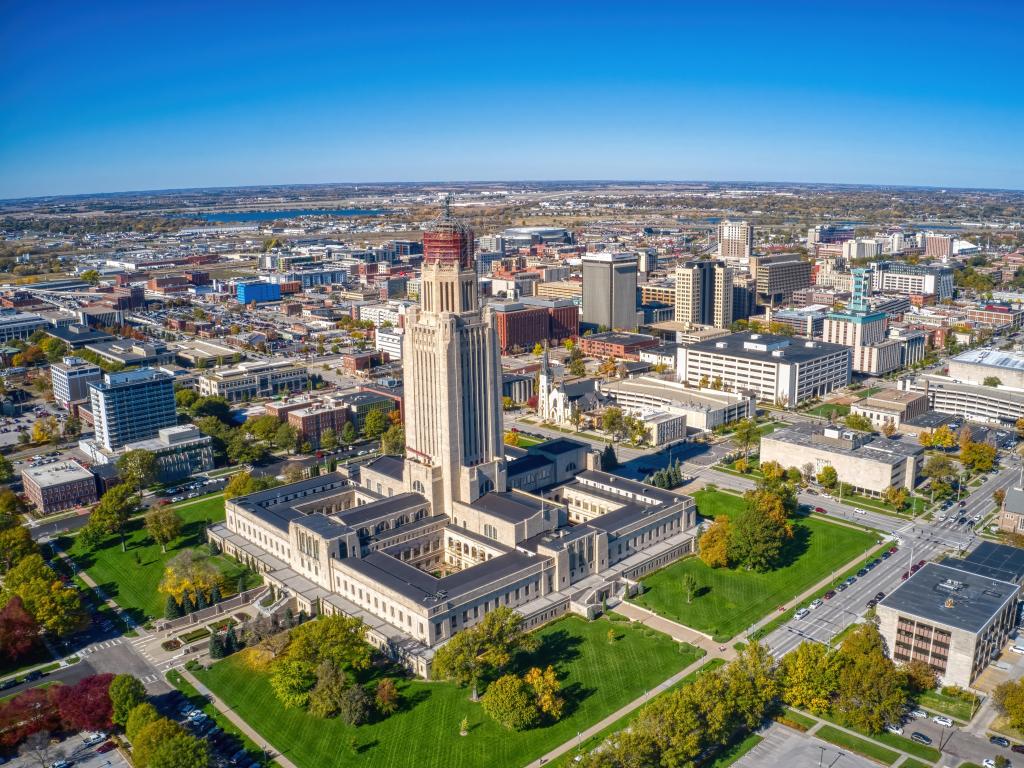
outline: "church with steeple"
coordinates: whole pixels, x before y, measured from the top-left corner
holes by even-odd
[[[449,197],[439,217],[425,231],[420,305],[408,313],[403,351],[406,445],[405,457],[382,456],[358,466],[226,501],[226,522],[209,527],[209,538],[261,574],[280,604],[311,613],[341,613],[361,618],[367,627],[367,641],[426,678],[436,648],[501,605],[516,609],[530,629],[571,611],[590,617],[635,589],[638,578],[694,551],[697,513],[692,498],[597,470],[597,454],[585,443],[561,437],[523,450],[503,445],[500,357],[492,312],[479,302],[473,231],[452,216]]]

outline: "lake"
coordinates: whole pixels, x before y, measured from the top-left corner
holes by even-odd
[[[297,218],[305,216],[332,216],[343,217],[376,216],[387,214],[392,212],[385,209],[290,209],[288,210],[246,211],[203,213],[192,213],[176,214],[180,217],[198,219],[209,222],[258,222]]]

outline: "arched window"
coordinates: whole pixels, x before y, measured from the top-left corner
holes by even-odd
[[[497,531],[495,526],[491,524],[484,524],[483,530],[484,536],[490,538],[495,539],[499,538],[498,537]]]
[[[566,465],[566,471],[575,471],[577,468],[577,464],[576,466],[575,462],[571,462]]]
[[[423,483],[418,480],[413,482],[412,488],[414,492],[424,493],[425,489]]]

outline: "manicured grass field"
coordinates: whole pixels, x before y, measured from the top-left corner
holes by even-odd
[[[837,418],[847,416],[850,411],[850,405],[841,404],[825,403],[814,407],[806,411],[807,414],[828,418],[834,410]]]
[[[795,535],[789,546],[786,564],[773,571],[762,573],[740,569],[711,569],[696,557],[681,560],[645,578],[643,595],[636,597],[635,601],[651,610],[688,626],[723,639],[731,638],[764,616],[810,587],[869,548],[875,540],[872,534],[833,524],[817,518],[802,518],[794,522]],[[741,497],[713,490],[701,490],[694,494],[700,514],[711,519],[719,515],[737,516],[743,509],[744,503]],[[682,575],[693,574],[700,588],[699,595],[688,605],[682,587]]]
[[[887,765],[892,765],[900,757],[898,753],[881,746],[871,741],[854,736],[829,725],[825,725],[815,732],[816,737],[842,747],[859,754]]]
[[[762,741],[762,737],[756,733],[751,733],[741,740],[727,747],[718,757],[708,764],[709,768],[725,768],[732,765],[753,748]]]
[[[939,691],[926,691],[919,696],[918,703],[925,708],[941,714],[947,715],[962,722],[967,722],[971,719],[976,702],[972,703],[964,700],[944,695]]]
[[[89,550],[78,537],[65,546],[66,550],[108,596],[112,598],[138,622],[163,615],[166,597],[157,590],[166,562],[183,550],[201,544],[207,522],[224,521],[224,500],[220,493],[207,498],[174,505],[183,521],[182,533],[176,541],[169,545],[166,553],[147,535],[142,518],[131,519],[127,527],[125,553],[121,549],[120,538],[116,535],[108,537],[93,550]],[[258,585],[258,577],[232,559],[224,556],[217,556],[212,559],[225,576],[225,595],[234,593],[239,576],[245,574],[247,588]]]
[[[602,618],[591,623],[571,615],[537,631],[541,644],[535,653],[515,659],[518,670],[551,664],[558,670],[567,707],[560,723],[523,732],[508,731],[491,720],[478,704],[468,700],[469,692],[450,683],[401,680],[398,684],[403,703],[396,714],[355,728],[336,719],[322,720],[295,709],[284,709],[278,704],[265,674],[251,671],[237,654],[196,675],[286,757],[302,768],[338,765],[383,768],[519,768],[562,743],[575,738],[576,734],[699,658],[701,651],[646,628]],[[469,735],[460,738],[458,725],[464,716],[470,722]],[[619,639],[609,644],[606,633],[613,628]]]

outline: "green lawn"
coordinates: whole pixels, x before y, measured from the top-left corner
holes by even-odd
[[[907,758],[900,764],[900,768],[932,768],[933,762],[924,762],[911,758]],[[961,764],[961,768],[963,768],[963,764]]]
[[[817,518],[802,518],[794,522],[795,535],[789,547],[787,564],[771,572],[761,573],[739,569],[711,569],[696,557],[681,560],[645,578],[643,595],[636,597],[635,601],[651,610],[681,623],[719,638],[731,638],[851,560],[868,549],[875,541],[873,534],[833,524]],[[741,497],[712,490],[701,490],[694,494],[700,514],[711,518],[721,515],[735,516],[742,511],[744,503]],[[703,591],[688,605],[681,584],[682,576],[687,573],[694,575]]]
[[[783,716],[787,719],[802,726],[808,730],[813,727],[817,721],[797,710],[787,707],[784,711]]]
[[[626,622],[612,622],[604,618],[589,622],[571,615],[537,631],[541,644],[534,654],[516,659],[515,665],[520,671],[530,666],[552,664],[558,669],[567,706],[563,719],[554,725],[513,733],[492,722],[477,703],[468,701],[468,692],[449,683],[402,679],[397,683],[404,703],[396,714],[355,728],[336,720],[320,720],[300,710],[280,708],[264,674],[251,671],[237,654],[196,675],[285,756],[302,768],[319,768],[326,765],[435,768],[519,768],[566,741],[699,658],[701,651],[646,628]],[[458,725],[464,716],[470,721],[469,735],[460,738]],[[619,638],[612,644],[607,641],[608,629],[614,629]],[[355,738],[355,751],[349,746]]]
[[[816,737],[887,765],[892,765],[901,756],[897,753],[873,742],[847,733],[829,725],[825,725],[815,732]]]
[[[847,416],[850,411],[850,406],[843,404],[825,403],[814,407],[806,411],[806,413],[826,418],[834,411],[837,418]]]
[[[129,521],[126,538],[127,548],[122,552],[119,536],[110,536],[93,550],[89,550],[79,538],[64,541],[64,548],[108,596],[132,614],[134,620],[141,623],[147,618],[162,617],[166,599],[158,590],[166,562],[181,551],[202,543],[206,523],[224,520],[224,502],[221,493],[204,498],[174,505],[183,521],[182,535],[170,545],[166,554],[146,533],[143,520],[139,518]],[[232,559],[224,556],[217,556],[213,560],[225,576],[225,596],[234,592],[240,575],[245,575],[247,589],[258,584],[258,577]]]
[[[971,719],[976,703],[969,702],[955,697],[947,696],[937,691],[926,691],[919,696],[918,703],[925,708],[941,714],[947,715],[963,722],[967,722]]]

